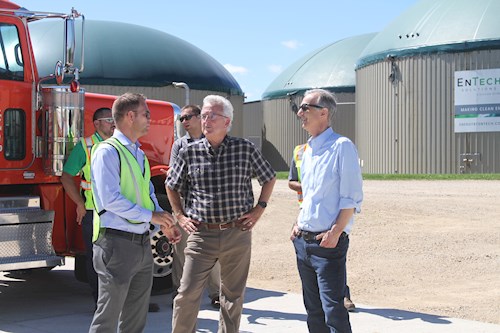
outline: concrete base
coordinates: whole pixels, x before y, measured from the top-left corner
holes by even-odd
[[[73,275],[73,259],[67,258],[65,266],[58,267],[49,272],[33,272],[25,274],[14,274],[0,273],[0,332],[33,333],[59,333],[63,332],[72,333],[87,332],[93,315],[93,302],[88,285],[77,281]],[[358,310],[350,315],[353,332],[360,333],[398,333],[402,332],[439,333],[471,332],[480,333],[500,333],[500,325],[491,324],[421,313],[356,304]],[[282,333],[307,332],[306,317],[301,295],[256,289],[249,287],[246,294],[246,300],[239,332],[245,333],[249,332]],[[149,314],[145,332],[150,333],[171,332],[171,294],[153,295],[150,300],[160,305],[160,312]],[[204,296],[198,319],[198,332],[217,332],[219,312],[211,308],[209,298]]]

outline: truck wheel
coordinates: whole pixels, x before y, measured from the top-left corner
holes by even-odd
[[[169,243],[168,239],[158,227],[156,230],[152,224],[151,235],[151,247],[154,261],[153,282],[152,292],[156,294],[159,293],[164,293],[170,291],[172,284],[171,276],[173,259],[172,255],[174,250],[172,245]],[[158,189],[155,194],[159,204],[162,209],[169,212],[173,212],[169,202],[168,197],[164,192],[164,180],[159,181],[154,187]],[[154,180],[158,180],[157,176]]]
[[[173,252],[173,247],[164,233],[158,228],[158,231],[152,224],[151,247],[154,263],[153,278],[154,276],[153,285],[153,290],[158,291],[162,290],[166,291],[171,288],[172,283],[171,282],[172,264],[173,260],[172,256]]]

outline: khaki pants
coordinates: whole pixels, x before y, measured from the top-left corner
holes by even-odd
[[[188,236],[185,258],[184,270],[177,296],[174,301],[174,305],[172,321],[172,333],[183,333],[196,332],[196,322],[204,286],[212,269],[218,260],[221,266],[221,313],[218,333],[238,333],[244,299],[244,295],[251,257],[251,232],[241,230],[237,228],[223,230],[200,230]]]
[[[172,285],[173,289],[172,298],[173,300],[177,295],[177,291],[180,285],[181,277],[182,277],[185,258],[184,252],[187,245],[187,239],[189,235],[180,227],[182,237],[180,241],[174,245],[173,259],[172,270]],[[208,279],[207,287],[208,291],[208,296],[211,300],[219,296],[220,292],[220,264],[218,261],[210,272]]]

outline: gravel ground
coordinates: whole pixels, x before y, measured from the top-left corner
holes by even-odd
[[[364,304],[500,324],[500,181],[364,181],[364,198],[361,214],[357,215],[354,228],[350,238],[350,247],[348,255],[348,283],[351,289],[352,301]],[[269,205],[253,232],[252,264],[248,283],[251,287],[297,293],[302,293],[296,266],[294,250],[289,239],[291,226],[297,215],[298,209],[294,192],[288,189],[287,181],[278,180]]]

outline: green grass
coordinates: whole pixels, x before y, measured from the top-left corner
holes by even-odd
[[[500,174],[495,174],[363,174],[363,179],[366,180],[500,180]],[[288,179],[288,171],[277,172],[277,179]]]
[[[363,179],[366,180],[500,180],[500,174],[363,174]]]
[[[289,172],[287,171],[279,171],[275,173],[277,174],[276,177],[277,179],[286,180],[288,179]]]

